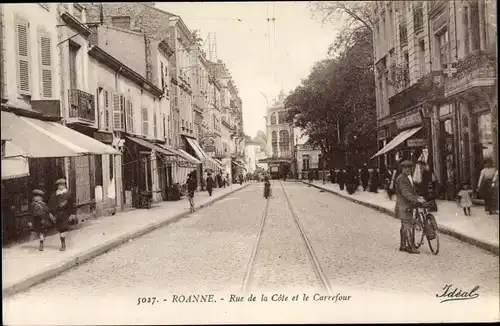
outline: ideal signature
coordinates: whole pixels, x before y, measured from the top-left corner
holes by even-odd
[[[443,293],[439,294],[435,294],[437,298],[442,298],[442,301],[440,303],[448,302],[449,301],[464,300],[468,300],[475,299],[479,297],[479,293],[476,293],[480,286],[475,286],[472,290],[468,291],[465,291],[456,287],[452,289],[453,284],[446,284],[443,289]]]

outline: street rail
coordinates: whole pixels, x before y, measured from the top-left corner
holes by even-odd
[[[313,248],[306,235],[298,217],[294,210],[290,200],[280,179],[279,182],[284,194],[287,204],[304,245],[305,245],[306,251],[317,279],[319,282],[322,289],[330,295],[332,292],[330,285],[320,264]],[[268,212],[269,198],[266,202],[264,211],[260,225],[257,239],[248,263],[242,287],[242,293],[248,293],[252,285],[252,282],[254,278],[257,253],[258,253],[261,240],[266,224]]]

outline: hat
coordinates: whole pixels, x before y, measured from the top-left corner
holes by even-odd
[[[39,189],[36,189],[32,191],[32,194],[35,196],[44,196],[44,192],[43,191]]]
[[[54,183],[57,185],[62,184],[66,185],[66,180],[63,178],[59,179]]]
[[[403,160],[405,161],[401,162],[401,167],[410,167],[414,166],[414,163],[412,161],[408,160]]]

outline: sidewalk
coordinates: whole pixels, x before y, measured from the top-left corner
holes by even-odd
[[[499,254],[499,215],[487,215],[483,206],[473,206],[471,209],[472,216],[465,216],[462,209],[454,202],[441,200],[437,200],[438,212],[433,213],[438,223],[440,232],[454,237],[491,252],[497,255]],[[350,196],[345,190],[341,191],[338,184],[327,183],[323,185],[321,181],[315,181],[314,187],[321,189],[342,197],[346,199],[378,210],[394,217],[395,199],[391,201],[386,194],[385,190],[381,190],[377,193],[359,190]],[[307,184],[309,182],[302,181]]]
[[[3,248],[2,269],[3,284],[2,288],[4,297],[27,289],[35,284],[51,278],[64,271],[108,251],[117,246],[156,229],[174,222],[190,214],[188,200],[184,197],[179,201],[157,203],[150,209],[135,209],[117,213],[116,215],[87,220],[82,226],[69,232],[67,236],[67,249],[63,252],[59,251],[60,243],[58,234],[47,237],[44,242],[45,251],[38,251],[39,240],[35,240],[13,246],[9,248]],[[237,183],[225,188],[215,188],[211,198],[206,191],[195,193],[195,208],[205,207],[252,183],[246,183],[241,186]]]

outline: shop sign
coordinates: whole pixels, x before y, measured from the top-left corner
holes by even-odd
[[[271,166],[271,172],[278,172],[279,171],[279,167],[277,166]]]
[[[418,139],[411,139],[407,140],[407,146],[410,147],[423,147],[427,146],[427,142],[426,140],[421,138],[416,138]]]
[[[215,156],[215,152],[216,152],[215,146],[204,146],[204,148],[203,148],[206,153],[212,156]]]
[[[191,167],[191,163],[187,161],[180,161],[179,163],[178,161],[178,166],[181,167],[187,168]]]
[[[96,131],[95,133],[94,131],[94,139],[107,144],[112,144],[113,140],[113,134],[109,133]]]
[[[378,139],[382,139],[386,138],[386,130],[379,130],[377,133],[377,137]]]
[[[396,124],[399,130],[404,129],[422,124],[422,118],[420,112],[418,112],[396,120]]]
[[[447,104],[439,107],[439,116],[442,117],[446,115],[451,114],[453,112],[453,108],[451,104]]]

